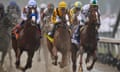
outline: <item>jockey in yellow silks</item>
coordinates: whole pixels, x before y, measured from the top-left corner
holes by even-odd
[[[70,22],[69,16],[69,12],[67,8],[67,3],[63,1],[62,1],[58,4],[58,8],[55,8],[53,12],[53,15],[51,17],[51,21],[54,25],[52,31],[47,34],[52,38],[53,38],[56,28],[57,24],[61,22],[63,16],[64,16],[67,18],[64,20],[69,26],[70,24],[69,20]]]
[[[74,4],[74,5],[70,10],[71,21],[73,25],[74,23],[77,24],[79,23],[76,23],[76,18],[79,14],[81,10],[82,4],[80,1],[76,1]]]

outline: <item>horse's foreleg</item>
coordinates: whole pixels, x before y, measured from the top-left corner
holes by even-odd
[[[60,68],[64,68],[67,64],[67,53],[62,53],[62,61],[60,63]]]
[[[31,68],[32,66],[32,59],[34,55],[34,51],[32,52],[28,52],[28,56],[26,65],[24,70],[28,69],[26,68]]]
[[[76,72],[76,67],[77,55],[77,50],[74,48],[72,48],[72,58],[71,56],[72,60],[72,64],[73,62],[72,69],[73,67],[73,72]]]
[[[93,67],[97,59],[96,52],[95,50],[91,55],[92,57],[93,55],[92,59],[93,57],[91,65],[89,66],[87,66],[87,70],[91,70]],[[89,54],[88,61],[90,59],[90,55]]]
[[[3,65],[5,57],[7,53],[7,51],[3,51],[2,54],[1,63],[1,67]]]
[[[55,65],[57,65],[57,61],[58,57],[57,55],[57,51],[56,47],[53,47],[52,51],[54,58],[55,61],[52,63]]]
[[[48,49],[50,53],[52,60],[54,60],[53,48],[53,46],[51,42],[47,39],[47,43]]]
[[[40,56],[40,52],[41,48],[39,48],[38,51],[38,62],[42,61],[41,60]]]
[[[82,63],[82,59],[83,61],[82,57],[83,59],[83,47],[80,47],[80,61],[79,72],[83,72]]]
[[[20,59],[22,52],[19,48],[18,48],[16,52],[16,61],[15,65],[16,63],[16,68],[19,68],[20,66]]]
[[[52,49],[52,47],[48,48],[49,51],[52,59],[53,61],[54,59],[54,55]]]

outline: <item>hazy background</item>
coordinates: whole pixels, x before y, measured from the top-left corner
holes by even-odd
[[[113,13],[117,13],[120,8],[120,0],[98,0],[99,2],[98,1],[101,11],[102,14],[109,13],[109,14]],[[49,3],[50,2],[56,5],[56,3],[57,5],[59,1],[62,1],[60,0],[36,0],[40,6],[41,3]],[[22,7],[23,7],[27,4],[28,0],[13,0],[15,1]],[[13,1],[11,0],[0,0],[0,2],[4,3],[5,5],[6,7],[10,1]],[[79,1],[80,1],[84,4],[82,5],[89,3],[90,0],[78,0]],[[67,2],[67,3],[71,3],[72,4],[76,1],[78,1],[76,0],[63,0]]]

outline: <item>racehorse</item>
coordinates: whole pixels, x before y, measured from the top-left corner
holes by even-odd
[[[61,23],[58,23],[57,26],[54,36],[54,40],[52,41],[49,40],[49,38],[47,38],[47,45],[51,55],[51,57],[53,60],[53,64],[56,65],[58,64],[57,59],[58,59],[57,52],[59,51],[62,55],[62,61],[60,63],[60,68],[64,68],[66,65],[67,67],[67,65],[69,62],[70,52],[71,46],[71,42],[70,38],[71,38],[68,26],[66,23],[61,21]]]
[[[18,39],[12,38],[12,44],[16,57],[16,61],[15,65],[16,63],[16,68],[23,70],[23,72],[27,71],[25,70],[32,67],[32,59],[36,50],[38,50],[38,49],[40,45],[40,33],[38,33],[38,29],[36,23],[37,18],[36,17],[35,13],[35,9],[31,8],[33,9],[30,9],[30,12],[32,12],[27,15],[29,15],[27,20],[24,25],[24,29],[22,29],[19,35]],[[20,57],[23,51],[26,51],[28,55],[27,62],[24,68],[20,67]]]
[[[0,61],[0,65],[2,66],[4,62],[4,59],[8,51],[9,49],[10,51],[9,46],[10,42],[10,38],[11,36],[9,30],[10,32],[10,27],[12,27],[12,24],[10,20],[6,14],[4,17],[0,18],[0,52],[2,52],[1,60]]]
[[[78,58],[77,52],[80,51],[80,62],[79,71],[81,72],[83,71],[82,64],[83,57],[83,53],[87,53],[87,57],[86,57],[85,61],[87,68],[87,70],[91,70],[93,67],[97,59],[96,55],[97,49],[97,41],[98,41],[96,37],[97,37],[97,30],[99,17],[100,17],[97,9],[99,8],[94,8],[91,6],[90,6],[88,18],[88,20],[85,25],[86,26],[83,26],[80,30],[80,44],[79,46],[75,44],[72,44],[72,57],[73,67],[72,65],[73,69],[73,72],[76,72],[76,64],[77,56]],[[92,59],[91,61],[89,60]]]
[[[46,16],[44,19],[44,21],[42,27],[42,31],[43,35],[44,33],[48,33],[51,29],[52,31],[53,24],[51,24],[51,19],[50,21],[51,17],[52,16]]]

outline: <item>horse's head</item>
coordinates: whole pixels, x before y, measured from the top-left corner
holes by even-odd
[[[98,10],[98,5],[90,5],[89,14],[88,18],[89,16],[89,24],[93,24],[97,25],[99,21],[99,17],[100,17]]]
[[[32,22],[30,23],[33,27],[34,25],[35,27],[36,23],[38,17],[36,11],[36,9],[35,8],[31,8],[29,9],[28,18],[28,22]]]
[[[62,27],[66,29],[67,28],[70,26],[69,16],[67,14],[60,17],[60,22],[58,22],[58,27]]]

